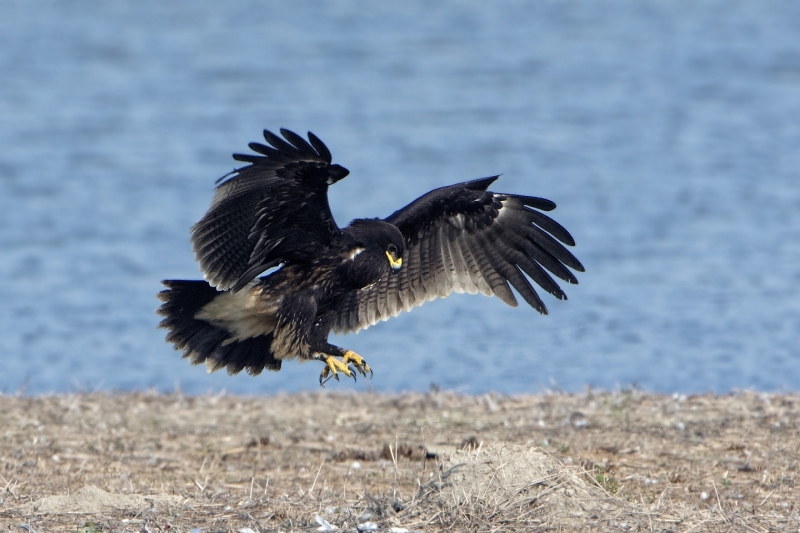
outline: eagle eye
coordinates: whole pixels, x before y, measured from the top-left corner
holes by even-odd
[[[387,248],[387,251],[394,255],[396,255],[397,251],[398,251],[396,246],[395,245],[390,243]]]

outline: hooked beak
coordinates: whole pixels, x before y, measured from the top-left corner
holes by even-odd
[[[386,255],[388,260],[391,267],[394,272],[398,271],[401,268],[402,264],[402,257],[400,257],[396,259],[393,258],[392,254],[390,254],[387,250]]]

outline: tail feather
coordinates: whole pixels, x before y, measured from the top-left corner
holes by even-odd
[[[158,310],[159,314],[164,317],[159,326],[169,330],[166,340],[174,344],[175,348],[184,352],[183,357],[188,358],[192,364],[205,363],[211,372],[226,367],[229,374],[236,374],[245,368],[250,375],[257,375],[264,369],[278,371],[281,367],[281,360],[275,358],[270,349],[273,338],[272,333],[238,341],[233,340],[229,331],[224,328],[196,318],[197,313],[221,293],[205,281],[167,280],[163,282],[167,289],[159,293],[159,299],[164,302]]]

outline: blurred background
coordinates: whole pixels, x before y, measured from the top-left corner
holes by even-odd
[[[350,0],[325,3],[173,1],[169,2],[8,0],[0,6],[0,392],[25,393],[144,389],[257,393],[318,389],[319,364],[286,364],[279,374],[229,376],[189,365],[165,340],[155,312],[161,279],[200,279],[188,239],[190,227],[208,208],[215,180],[235,167],[231,152],[244,152],[265,128],[315,132],[352,174],[330,190],[332,209],[340,226],[357,217],[383,217],[436,186],[502,173],[492,190],[547,197],[560,205],[551,215],[571,231],[578,243],[575,252],[587,269],[564,303],[544,294],[550,316],[481,296],[454,295],[352,336],[330,339],[362,354],[375,369],[374,379],[329,385],[329,389],[426,390],[432,385],[470,393],[513,393],[635,386],[660,393],[800,389],[800,2],[563,0],[529,2],[415,1],[384,3]]]

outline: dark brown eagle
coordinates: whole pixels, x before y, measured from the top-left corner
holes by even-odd
[[[259,155],[234,154],[234,159],[248,164],[221,178],[208,213],[192,228],[192,246],[206,281],[166,280],[159,312],[164,318],[159,326],[170,330],[166,338],[194,364],[205,363],[211,372],[224,367],[233,375],[244,369],[253,376],[265,369],[278,371],[284,359],[317,360],[325,364],[319,382],[341,373],[355,378],[356,370],[365,375],[371,369],[360,355],[328,343],[329,332],[355,332],[454,291],[497,296],[512,307],[518,304],[509,284],[534,308],[545,315],[548,311],[529,280],[561,300],[567,297],[549,274],[576,285],[572,270],[584,272],[582,264],[561,244],[575,245],[569,232],[542,212],[555,209],[555,203],[541,198],[487,191],[498,175],[435,189],[384,219],[358,219],[341,229],[332,218],[327,196],[328,187],[350,174],[348,170],[332,161],[330,150],[310,131],[307,139],[281,128],[283,138],[264,130],[265,145],[253,142],[248,146]]]

